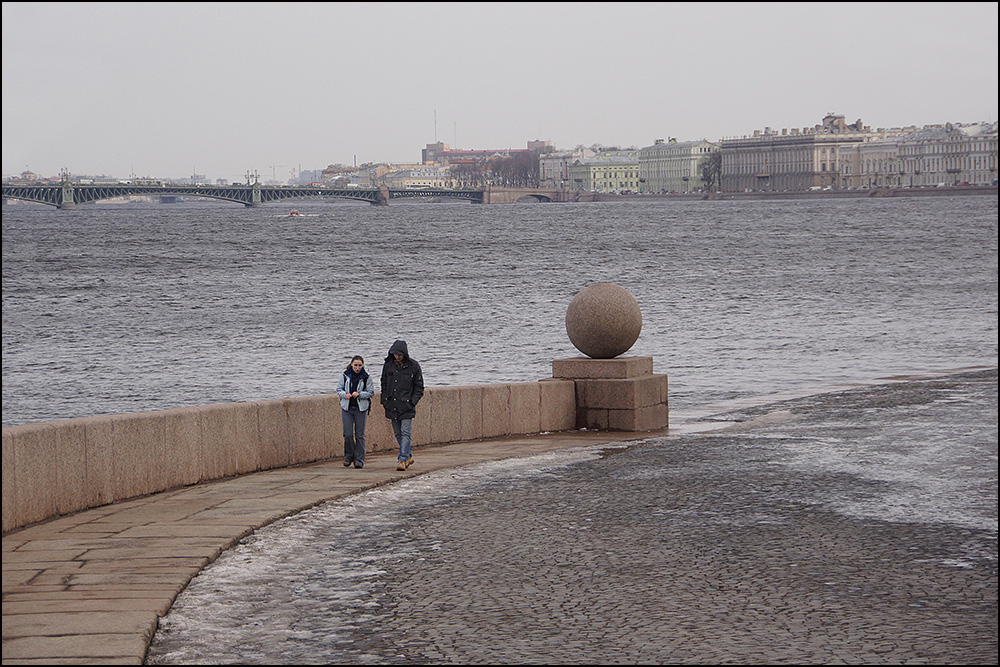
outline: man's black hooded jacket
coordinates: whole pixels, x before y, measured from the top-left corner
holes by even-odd
[[[409,357],[406,342],[402,340],[396,340],[392,345],[383,365],[381,380],[381,401],[388,419],[411,419],[415,417],[415,406],[424,393],[424,385],[421,368],[417,361]],[[402,362],[397,363],[394,354],[401,353],[403,357]]]

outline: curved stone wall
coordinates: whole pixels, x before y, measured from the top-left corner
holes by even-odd
[[[143,413],[92,417],[22,425],[2,429],[2,519],[4,533],[53,517],[161,491],[262,470],[343,457],[343,443],[339,399],[335,394],[306,397],[201,406]],[[412,426],[414,446],[571,429],[576,427],[575,382],[555,379],[538,382],[427,388]],[[367,429],[368,452],[393,451],[397,446],[376,395]]]

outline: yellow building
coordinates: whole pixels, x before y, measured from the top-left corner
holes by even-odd
[[[573,190],[614,193],[631,192],[638,192],[640,183],[638,149],[603,151],[592,157],[575,160],[568,168],[569,188]]]

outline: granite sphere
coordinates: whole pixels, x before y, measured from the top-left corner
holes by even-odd
[[[595,359],[610,359],[622,354],[630,349],[639,337],[642,324],[642,315],[636,299],[626,289],[611,283],[597,283],[584,288],[572,300],[566,312],[566,329],[572,343],[583,354]]]

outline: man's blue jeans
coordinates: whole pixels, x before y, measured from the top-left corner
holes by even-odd
[[[392,426],[394,435],[399,445],[398,461],[406,462],[411,456],[411,437],[412,419],[408,418],[404,419],[391,419]]]

